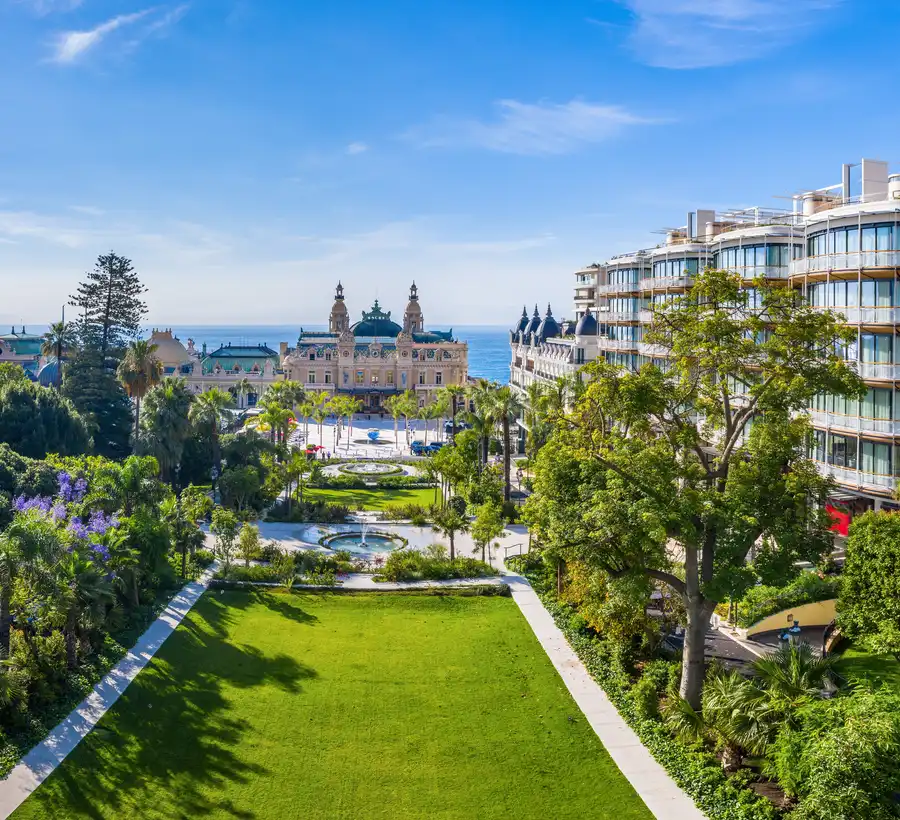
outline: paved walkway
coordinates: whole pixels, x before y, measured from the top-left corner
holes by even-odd
[[[694,804],[692,799],[676,784],[642,744],[637,736],[622,718],[601,687],[595,682],[570,646],[526,579],[514,574],[505,574],[502,579],[510,586],[513,598],[581,710],[615,763],[650,810],[658,820],[704,820],[705,816]]]
[[[205,571],[198,581],[187,584],[171,601],[159,618],[149,627],[136,644],[116,666],[96,685],[91,693],[39,744],[32,749],[0,784],[0,820],[5,820],[41,784],[92,729],[147,664],[188,613],[207,587],[214,571],[214,565]]]

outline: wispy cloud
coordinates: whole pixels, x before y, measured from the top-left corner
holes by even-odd
[[[61,64],[71,64],[77,62],[116,31],[127,28],[133,30],[140,21],[145,21],[145,25],[138,27],[133,37],[124,45],[129,49],[134,49],[145,39],[152,36],[162,37],[169,29],[182,19],[189,9],[189,4],[183,4],[167,10],[157,7],[149,8],[133,13],[116,16],[88,30],[70,31],[61,33],[56,40],[52,60]]]
[[[83,0],[14,0],[20,5],[27,6],[36,14],[40,16],[44,16],[53,13],[70,11],[82,5]]]
[[[356,141],[358,142],[352,142],[348,144],[345,150],[348,155],[354,155],[363,153],[369,150],[369,146],[365,143]]]
[[[614,136],[629,127],[659,121],[640,116],[619,105],[597,104],[576,99],[562,104],[545,102],[525,103],[514,100],[500,100],[494,104],[498,115],[490,121],[452,119],[444,117],[436,118],[429,123],[409,130],[404,137],[420,147],[475,148],[522,155],[565,154],[588,144],[601,142]]]
[[[634,14],[634,26],[629,37],[630,46],[641,61],[653,66],[677,69],[699,68],[731,64],[758,57],[802,37],[821,20],[820,14],[841,4],[842,0],[691,0],[619,0]]]

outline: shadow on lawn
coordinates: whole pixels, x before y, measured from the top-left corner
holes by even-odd
[[[194,818],[216,813],[243,820],[266,816],[247,805],[237,806],[217,790],[227,783],[245,783],[268,772],[265,767],[236,754],[247,741],[247,723],[231,711],[232,706],[223,695],[223,684],[243,688],[275,686],[288,693],[302,693],[302,681],[317,678],[315,670],[282,653],[269,657],[254,647],[235,645],[226,641],[235,601],[228,599],[228,606],[210,595],[165,645],[164,660],[157,659],[142,672],[115,707],[28,802],[40,804],[51,817],[79,817]]]

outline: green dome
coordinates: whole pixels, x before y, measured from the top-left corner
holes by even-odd
[[[362,320],[352,325],[351,330],[355,337],[383,337],[396,338],[402,331],[402,327],[392,320],[390,311],[383,313],[376,298],[371,311],[362,313]]]

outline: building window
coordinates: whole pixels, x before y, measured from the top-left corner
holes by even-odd
[[[438,385],[442,385],[443,381],[442,380],[442,372],[438,370],[435,374],[435,384]]]
[[[349,374],[346,370],[344,371],[343,372],[343,383],[346,387],[347,386],[349,382]]]
[[[324,355],[326,361],[330,361],[332,357],[332,355],[331,351],[326,351]]]
[[[425,371],[420,371],[419,374],[418,382],[420,385],[424,385],[426,383],[425,379],[426,373],[425,375]]]
[[[405,371],[401,373],[401,386],[405,389],[407,385],[407,374]]]
[[[316,372],[311,369],[308,373],[307,384],[316,384]]]
[[[378,373],[373,372],[371,376],[371,384],[376,385],[380,384],[379,383],[379,377]]]
[[[316,359],[316,355],[314,351],[310,351],[308,355],[309,361],[313,361]]]
[[[364,385],[364,371],[357,371],[356,374],[355,383],[358,385]]]
[[[332,383],[331,374],[330,372],[325,372],[324,377],[324,383],[326,384],[330,384]]]
[[[393,385],[394,383],[394,373],[389,371],[386,375],[386,384],[389,385]]]

